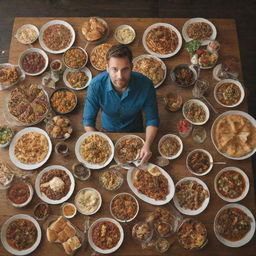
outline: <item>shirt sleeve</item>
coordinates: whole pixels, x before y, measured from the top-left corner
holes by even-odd
[[[84,108],[83,119],[83,124],[84,126],[88,126],[95,127],[96,119],[100,108],[99,99],[99,93],[97,93],[96,83],[91,83],[88,87],[87,95],[85,104]]]
[[[149,126],[153,126],[158,127],[160,122],[159,117],[157,102],[155,89],[151,81],[151,86],[149,87],[148,92],[143,108],[143,112],[145,113],[146,123],[146,127]]]

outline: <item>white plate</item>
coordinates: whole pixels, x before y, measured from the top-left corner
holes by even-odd
[[[203,176],[209,173],[211,170],[213,166],[213,159],[211,154],[207,151],[203,149],[196,149],[192,151],[187,155],[186,162],[186,166],[189,171],[193,174],[197,176]],[[205,153],[208,156],[210,164],[209,168],[204,172],[202,173],[197,173],[195,172],[189,167],[188,162],[189,157],[195,152],[197,152],[198,151]]]
[[[40,46],[46,51],[50,53],[57,54],[63,53],[64,52],[72,46],[75,40],[75,32],[73,28],[68,22],[61,20],[52,20],[43,25],[40,30],[39,39]],[[70,44],[65,48],[57,51],[49,49],[45,44],[43,38],[43,34],[46,29],[50,26],[55,24],[59,24],[63,25],[69,29],[71,33],[72,38]]]
[[[100,253],[105,254],[109,254],[115,252],[121,245],[124,239],[124,232],[122,226],[115,220],[111,218],[101,218],[99,219],[98,219],[92,223],[88,231],[88,241],[93,250],[94,250]],[[109,221],[115,224],[118,228],[120,232],[120,239],[116,246],[110,249],[108,249],[104,250],[95,245],[92,239],[92,231],[94,227],[97,223],[101,222],[103,221]]]
[[[255,219],[253,215],[249,209],[244,206],[240,204],[234,203],[230,204],[228,204],[221,208],[217,213],[214,220],[214,224],[213,229],[214,227],[214,232],[218,240],[225,245],[231,247],[240,247],[248,243],[252,238],[254,234],[255,230]],[[216,229],[216,225],[217,219],[221,212],[228,208],[237,208],[241,210],[249,216],[252,220],[251,224],[251,228],[250,230],[241,240],[237,241],[230,241],[224,238],[220,235]]]
[[[38,196],[41,200],[49,204],[59,204],[64,202],[68,200],[71,196],[74,190],[75,186],[75,182],[74,178],[72,174],[68,169],[63,166],[59,165],[52,165],[45,168],[37,175],[35,183],[35,189]],[[41,193],[40,188],[40,181],[43,175],[44,174],[53,169],[60,169],[66,172],[67,175],[69,176],[71,183],[69,192],[65,196],[58,200],[54,200],[50,199],[46,196]]]
[[[78,191],[78,193],[76,194],[74,202],[75,202],[75,205],[77,209],[81,214],[86,215],[92,215],[96,213],[100,208],[102,204],[102,199],[101,195],[98,190],[95,189],[91,187],[88,187],[84,188]],[[82,211],[79,207],[76,202],[77,201],[77,197],[80,192],[81,192],[85,190],[92,191],[96,192],[99,198],[99,204],[96,209],[96,210],[90,213],[86,213]]]
[[[155,23],[147,28],[144,32],[142,40],[143,45],[146,51],[151,54],[159,58],[168,58],[173,56],[177,54],[181,48],[182,44],[182,38],[180,32],[172,25],[165,23]],[[150,30],[159,26],[164,26],[172,30],[177,34],[178,40],[178,45],[175,51],[171,53],[167,54],[159,54],[154,52],[147,47],[146,40],[147,35]]]
[[[2,225],[1,232],[1,241],[5,249],[10,253],[16,255],[25,255],[29,254],[35,250],[38,246],[40,243],[42,234],[41,233],[41,229],[37,221],[32,217],[26,214],[19,214],[11,217]],[[9,245],[6,239],[6,232],[9,225],[12,221],[16,220],[17,219],[25,219],[31,221],[35,226],[37,230],[37,238],[34,244],[30,248],[23,250],[16,250],[10,246]]]
[[[90,83],[92,79],[92,74],[90,70],[86,67],[83,68],[79,70],[75,69],[66,69],[64,72],[63,76],[63,80],[66,86],[70,88],[70,89],[77,90],[81,90],[86,88]],[[84,87],[79,88],[75,88],[71,86],[69,82],[67,80],[67,76],[69,72],[76,72],[74,71],[79,71],[85,73],[86,76],[87,74],[88,80]]]
[[[218,104],[220,104],[222,106],[229,108],[235,107],[241,104],[244,98],[245,94],[244,89],[242,85],[238,80],[229,79],[225,79],[223,80],[222,80],[215,85],[214,90],[214,97]],[[217,89],[223,84],[225,83],[232,83],[236,85],[240,90],[241,94],[240,98],[238,102],[232,105],[226,105],[222,103],[221,103],[217,97]]]
[[[27,75],[32,76],[36,76],[41,74],[45,71],[48,66],[49,60],[47,54],[42,50],[38,48],[30,48],[26,50],[21,53],[19,57],[18,64],[21,70]],[[22,61],[25,55],[29,53],[33,53],[31,52],[36,52],[42,55],[45,61],[45,65],[43,69],[39,72],[35,73],[29,73],[24,70],[22,66]]]
[[[172,179],[168,173],[165,170],[158,166],[153,164],[148,164],[148,168],[152,168],[156,166],[159,170],[166,178],[168,180],[169,188],[169,194],[167,195],[165,200],[156,200],[145,195],[141,193],[137,190],[133,184],[133,177],[135,168],[131,168],[128,170],[127,177],[127,181],[130,188],[134,193],[134,194],[142,200],[150,204],[155,205],[162,205],[166,204],[173,198],[175,191],[175,187]]]
[[[130,193],[122,192],[123,193],[116,194],[112,199],[110,203],[110,212],[111,214],[117,221],[126,223],[131,221],[135,219],[138,214],[139,210],[139,204],[136,198],[132,195]],[[122,196],[123,195],[127,195],[133,198],[136,204],[137,208],[137,210],[134,216],[130,219],[122,220],[117,218],[113,212],[112,211],[112,205],[114,200],[118,197]]]
[[[188,121],[194,125],[201,125],[205,124],[208,120],[210,116],[210,113],[208,108],[205,103],[204,103],[200,100],[196,99],[192,99],[190,100],[189,100],[183,104],[182,111],[184,118]],[[188,118],[187,118],[185,114],[185,110],[186,104],[191,103],[189,102],[193,102],[203,107],[204,111],[205,111],[206,117],[204,121],[202,122],[198,122],[196,123],[192,121]]]
[[[115,146],[115,152],[116,150],[116,148],[119,143],[124,140],[130,138],[136,138],[140,139],[143,143],[144,145],[145,141],[142,138],[136,135],[126,135],[122,137],[117,140],[117,143],[116,141],[114,148]],[[115,161],[118,165],[122,165],[122,168],[129,169],[130,167],[129,165],[123,164],[119,161],[117,155],[116,157],[116,152],[114,154],[114,159]]]
[[[175,159],[179,157],[183,150],[183,143],[181,139],[177,135],[173,134],[167,134],[163,136],[162,136],[160,140],[159,139],[158,147],[158,151],[162,157],[163,157],[167,159],[171,160]],[[162,142],[166,137],[172,137],[176,139],[179,143],[180,144],[180,148],[178,152],[176,153],[177,154],[169,157],[168,157],[163,154],[162,153],[160,150],[160,146]]]
[[[9,149],[9,156],[14,165],[22,169],[27,170],[31,170],[36,169],[40,167],[47,161],[51,154],[52,148],[52,144],[50,138],[47,133],[43,130],[39,128],[35,127],[29,127],[23,129],[16,134],[12,140]],[[16,157],[14,153],[15,145],[20,137],[25,134],[30,132],[36,132],[41,134],[45,136],[48,142],[48,152],[46,156],[41,162],[34,164],[24,164],[19,161]]]
[[[78,160],[78,161],[84,163],[87,168],[92,169],[100,169],[108,165],[112,160],[114,156],[114,147],[113,143],[109,137],[105,134],[101,132],[86,132],[78,138],[78,139],[75,146],[75,153]],[[103,137],[103,138],[107,140],[111,148],[111,154],[108,160],[104,163],[100,165],[101,164],[91,164],[85,161],[83,157],[80,154],[80,145],[83,143],[84,139],[92,134],[96,134]]]
[[[210,25],[212,29],[212,34],[210,38],[206,40],[201,41],[202,46],[203,45],[207,45],[211,40],[215,40],[217,35],[217,31],[216,28],[213,23],[206,19],[202,18],[194,18],[187,20],[184,24],[182,30],[182,35],[185,41],[187,42],[194,39],[190,38],[189,37],[187,33],[187,28],[190,24],[198,22],[202,22],[206,23]]]
[[[204,189],[208,191],[209,197],[206,198],[202,204],[201,207],[196,210],[192,210],[183,208],[181,207],[175,193],[173,200],[175,206],[182,214],[191,215],[191,216],[200,214],[202,212],[206,209],[209,203],[210,197],[210,193],[208,188],[206,184],[198,178],[194,177],[187,177],[180,180],[176,183],[175,188],[176,190],[177,185],[178,185],[183,182],[192,180],[197,182],[198,184],[202,185]]]
[[[15,82],[11,84],[6,86],[1,84],[0,85],[0,90],[8,89],[9,88],[17,84],[25,79],[25,74],[22,70],[18,65],[13,65],[9,63],[4,63],[0,64],[0,70],[4,67],[14,67],[18,70],[19,76],[19,77],[16,82]]]
[[[214,137],[214,126],[215,126],[217,121],[221,118],[228,115],[240,115],[244,117],[249,121],[250,121],[253,126],[256,127],[256,121],[252,116],[247,113],[242,111],[232,110],[231,111],[227,111],[218,116],[213,123],[211,129],[211,139],[216,149],[219,153],[227,158],[235,160],[243,160],[248,158],[252,156],[256,151],[256,147],[249,153],[248,154],[241,157],[232,157],[223,152],[219,151],[219,150],[215,142]]]
[[[214,187],[216,192],[219,197],[225,201],[230,202],[237,202],[243,199],[247,194],[249,190],[250,184],[248,177],[240,168],[234,167],[226,167],[219,171],[215,177],[214,182]],[[217,188],[217,182],[220,176],[225,172],[230,171],[228,170],[233,170],[237,172],[243,176],[245,183],[245,188],[242,194],[238,197],[233,199],[226,197],[221,194]]]
[[[157,61],[161,63],[161,67],[164,71],[164,75],[163,79],[157,84],[153,86],[156,88],[158,88],[164,81],[166,77],[167,71],[166,65],[165,64],[162,60],[155,56],[148,54],[144,54],[146,55],[141,55],[136,57],[136,58],[133,59],[133,63],[134,67],[135,65],[138,61],[142,59],[153,58],[157,60]]]

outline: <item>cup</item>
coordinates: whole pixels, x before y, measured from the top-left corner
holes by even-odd
[[[196,128],[195,126],[192,132],[192,138],[195,142],[199,143],[203,143],[205,140],[207,135],[206,132],[205,128],[200,126],[196,126]]]
[[[197,98],[199,98],[203,96],[207,91],[209,87],[209,82],[206,80],[202,79],[198,79],[195,84],[193,89],[192,90],[192,95]]]
[[[67,144],[62,142],[60,142],[56,144],[55,148],[55,152],[60,155],[65,156],[67,156],[69,153],[69,149]]]

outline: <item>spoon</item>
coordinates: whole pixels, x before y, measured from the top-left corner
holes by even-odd
[[[218,164],[216,165],[228,164],[225,162],[210,162],[210,164]]]
[[[220,113],[218,111],[218,109],[217,111],[215,107],[213,107],[213,106],[206,98],[205,96],[201,95],[198,97],[201,98],[205,101],[207,102],[207,103],[211,108],[214,112],[216,114]]]

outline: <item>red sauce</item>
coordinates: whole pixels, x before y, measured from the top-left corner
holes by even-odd
[[[55,63],[54,61],[51,65],[52,69],[57,70],[59,69],[61,65],[60,62],[55,61]]]
[[[7,195],[9,199],[9,200],[16,204],[21,204],[25,203],[28,199],[30,195],[30,192],[29,187],[26,183],[22,181],[19,181],[14,183],[8,188]]]

